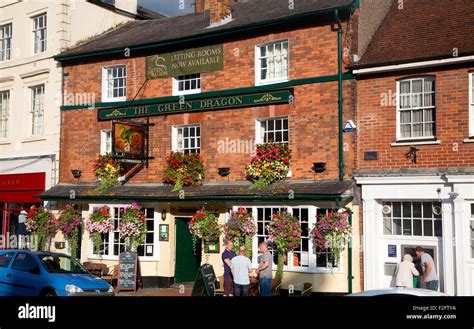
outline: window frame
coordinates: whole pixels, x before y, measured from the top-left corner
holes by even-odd
[[[436,240],[443,239],[444,229],[443,214],[442,211],[439,219],[432,213],[432,218],[423,217],[423,209],[424,203],[431,203],[433,208],[433,203],[440,203],[441,208],[443,204],[438,201],[434,200],[391,200],[380,200],[380,213],[382,213],[380,229],[381,229],[381,236],[388,238],[418,239],[434,239]],[[393,221],[393,203],[400,203],[401,205],[400,211],[401,213],[399,218],[401,223],[400,230],[401,228],[401,234],[395,234],[393,227],[394,226]],[[391,234],[385,233],[384,227],[385,223],[385,217],[382,212],[382,208],[384,205],[384,203],[390,203],[392,208],[391,213],[389,217],[391,221]],[[421,210],[422,212],[421,217],[414,217],[413,212],[413,203],[421,203]],[[424,222],[426,220],[431,220],[432,222],[431,229],[432,227],[432,235],[424,235],[425,231]],[[414,235],[414,220],[421,220],[421,235]],[[406,218],[403,213],[403,203],[411,203],[411,208],[410,210],[411,216]],[[403,228],[404,224],[403,221],[410,219],[411,227],[411,235],[405,234]],[[441,223],[441,236],[435,235],[435,222],[437,221]]]
[[[470,138],[474,138],[474,72],[469,72],[468,77],[468,94],[469,118],[469,136]]]
[[[28,87],[30,91],[30,95],[29,118],[29,137],[33,138],[40,137],[44,136],[45,130],[45,122],[46,124],[45,115],[45,104],[46,84],[44,83],[33,85]],[[42,122],[42,128],[41,133],[35,133],[34,125],[35,107],[34,109],[36,103],[34,95],[35,95],[35,89],[42,87],[42,98],[41,102]]]
[[[104,129],[100,131],[100,155],[105,155],[111,153],[112,153],[112,142],[113,144],[112,137],[112,130],[110,129]],[[110,148],[108,151],[107,146],[108,146],[107,137],[108,134],[110,134]]]
[[[254,49],[255,56],[254,60],[255,60],[254,70],[255,72],[255,86],[265,85],[283,82],[289,81],[290,77],[290,66],[291,61],[290,50],[290,42],[289,38],[282,38],[255,45],[255,51]],[[286,78],[281,78],[269,80],[270,79],[261,79],[261,65],[260,61],[261,57],[261,47],[267,46],[272,44],[283,43],[285,42],[288,44],[287,63],[287,74]]]
[[[196,124],[177,125],[172,127],[172,151],[175,152],[179,152],[185,154],[187,154],[182,150],[193,149],[198,149],[198,152],[187,152],[190,153],[196,153],[200,154],[201,153],[202,143],[202,127],[200,123],[194,123]],[[183,147],[183,148],[179,149],[178,146],[178,129],[189,128],[191,127],[199,127],[199,147],[196,147],[192,148],[188,147],[187,149]],[[186,137],[183,137],[183,145],[184,143],[184,138]],[[195,138],[196,140],[196,135]]]
[[[5,37],[4,35],[0,40],[0,43],[3,47],[7,44],[9,44],[9,48],[2,48],[3,50],[3,54],[5,55],[0,55],[0,63],[7,62],[12,60],[12,52],[13,32],[13,24],[11,23],[5,23],[7,24],[0,25],[0,30],[3,30],[3,33],[5,33],[5,29],[9,26],[9,36]],[[9,43],[7,42],[8,39]]]
[[[416,76],[403,78],[396,81],[396,93],[397,97],[396,104],[396,138],[397,142],[418,141],[437,141],[437,122],[436,117],[437,104],[436,100],[437,90],[436,82],[437,80],[435,76],[426,75],[428,76]],[[422,87],[422,95],[424,95],[424,88],[425,80],[430,80],[434,82],[434,86],[433,90],[434,96],[434,104],[432,108],[433,110],[433,123],[434,127],[433,131],[433,135],[429,136],[409,137],[402,137],[401,126],[401,113],[405,111],[413,111],[413,109],[406,110],[408,109],[401,110],[401,90],[400,86],[402,82],[410,81],[411,84],[413,80],[420,80],[420,78],[423,82]],[[416,109],[423,111],[428,108],[420,107]],[[410,90],[410,96],[412,93]],[[411,124],[413,122],[411,119]]]
[[[256,144],[264,144],[264,136],[260,136],[262,135],[261,129],[262,130],[261,124],[266,121],[282,119],[287,119],[288,125],[287,132],[288,130],[288,141],[286,142],[279,142],[277,143],[282,143],[290,145],[290,131],[289,122],[290,124],[289,116],[277,116],[273,117],[270,117],[258,119],[256,119],[256,127],[255,131],[256,133],[255,138]],[[285,131],[286,130],[282,129],[281,132]],[[276,132],[276,129],[272,130]]]
[[[10,100],[10,89],[5,89],[7,90],[0,90],[0,140],[4,141],[8,139],[9,137],[9,129],[10,109],[10,105],[11,107]],[[3,95],[6,94],[6,114],[3,114],[4,110],[1,106],[3,102]],[[4,125],[5,129],[5,131],[1,130],[3,125]]]
[[[102,67],[102,75],[101,98],[102,102],[115,102],[126,101],[127,95],[127,76],[128,72],[127,65],[125,64],[117,64],[115,65],[111,65]],[[121,78],[125,79],[124,86],[123,85],[124,91],[124,96],[116,97],[108,97],[108,85],[107,80],[108,82],[107,74],[109,69],[116,69],[118,68],[121,67],[125,68],[125,75]]]
[[[287,265],[284,265],[283,271],[287,272],[310,273],[344,273],[344,257],[347,247],[341,254],[338,266],[334,267],[317,267],[317,252],[310,236],[308,239],[309,267],[295,266],[293,264],[293,251],[288,252]],[[313,225],[316,221],[316,217],[317,209],[321,209],[321,207],[309,204],[288,205],[248,204],[241,204],[231,206],[231,211],[236,211],[240,208],[251,208],[254,220],[257,221],[258,208],[286,208],[289,213],[293,214],[293,210],[296,208],[300,209],[303,208],[308,208],[308,230],[312,229]],[[258,267],[257,259],[258,257],[258,238],[257,235],[252,239],[252,267]],[[273,272],[277,270],[277,264],[274,263],[272,267]],[[227,213],[226,217],[229,218],[230,214]],[[324,252],[329,253],[329,250]]]
[[[187,95],[201,93],[202,83],[202,73],[193,73],[195,74],[191,74],[175,77],[172,78],[172,95],[175,96]],[[179,82],[181,82],[182,81],[178,78],[189,76],[187,75],[199,75],[199,88],[187,90],[184,90],[180,91],[179,88]],[[193,80],[193,78],[189,79],[183,79],[186,80]]]
[[[47,14],[48,13],[45,12],[41,13],[31,17],[32,23],[32,45],[33,55],[37,55],[46,52],[48,48],[47,43],[48,38],[47,31],[48,33],[47,24]],[[36,33],[37,33],[42,30],[43,28],[45,31],[44,36],[45,38],[41,41],[44,41],[44,49],[40,51],[36,48],[37,44],[36,39]],[[41,17],[43,17],[43,19],[44,25],[40,28],[36,28],[35,30],[35,21]]]
[[[153,216],[154,224],[153,231],[154,235],[153,242],[153,256],[139,256],[139,261],[160,261],[160,253],[159,230],[159,220],[161,217],[161,209],[155,204],[142,204],[141,206],[143,209],[148,208],[154,208],[154,218]],[[118,260],[120,255],[113,255],[114,244],[114,240],[113,236],[116,231],[114,230],[109,233],[108,240],[109,247],[108,254],[104,255],[100,255],[94,254],[93,245],[90,234],[89,236],[88,245],[88,260]],[[112,212],[114,208],[124,208],[131,205],[129,204],[89,204],[89,210],[88,215],[90,216],[92,213],[94,208],[99,208],[104,206],[108,206]],[[113,213],[112,215],[112,219],[115,218]]]

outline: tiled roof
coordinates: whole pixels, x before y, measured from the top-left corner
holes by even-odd
[[[335,180],[311,181],[284,180],[258,190],[249,190],[250,182],[245,182],[211,183],[205,184],[200,187],[187,187],[183,188],[186,198],[181,201],[218,200],[231,200],[232,198],[246,200],[277,200],[284,201],[289,200],[288,196],[291,190],[295,200],[304,196],[310,200],[312,195],[316,201],[319,196],[346,196],[351,195],[354,184],[352,180],[341,181]],[[172,192],[172,186],[160,184],[128,184],[115,186],[104,192],[100,193],[95,191],[96,185],[84,184],[58,184],[40,195],[40,198],[44,200],[58,200],[70,198],[71,189],[75,192],[75,200],[96,200],[101,199],[114,200],[147,200],[166,201],[179,200],[179,192]]]
[[[233,4],[232,21],[223,25],[210,28],[208,12],[203,12],[154,20],[140,21],[131,22],[104,34],[90,41],[61,53],[59,57],[91,52],[132,46],[149,43],[154,43],[217,31],[238,27],[260,22],[273,20],[295,15],[352,5],[355,0],[298,0],[294,2],[294,9],[290,9],[288,0],[251,0],[247,2]]]
[[[353,66],[356,68],[405,63],[424,60],[447,58],[452,58],[454,49],[458,49],[458,56],[474,54],[474,0],[404,0],[403,2],[395,1],[371,42],[361,61]]]

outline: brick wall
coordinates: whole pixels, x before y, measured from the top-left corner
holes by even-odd
[[[357,170],[382,169],[446,167],[465,167],[474,166],[474,144],[463,142],[468,136],[469,129],[468,120],[468,67],[447,68],[437,70],[430,70],[403,72],[374,76],[361,77],[357,82],[357,120],[358,124],[357,145]],[[409,146],[390,146],[396,142],[396,102],[387,106],[382,105],[383,98],[395,95],[396,91],[396,80],[419,75],[430,75],[436,77],[436,135],[441,144],[435,145],[417,145],[417,164],[406,158]],[[370,161],[364,160],[364,151],[378,151],[378,160]]]
[[[338,175],[338,125],[337,82],[328,82],[294,87],[295,103],[291,104],[204,112],[151,117],[150,122],[155,124],[150,133],[150,155],[155,157],[148,169],[144,169],[131,180],[135,183],[144,182],[161,182],[165,163],[164,158],[171,150],[171,131],[173,125],[201,123],[201,151],[205,164],[207,181],[245,180],[244,166],[251,159],[249,154],[241,153],[235,154],[219,153],[219,140],[255,140],[255,120],[274,116],[289,115],[290,143],[293,152],[292,179],[315,179],[311,168],[313,162],[327,162],[327,171],[317,175],[317,179],[336,179]],[[277,39],[288,38],[290,47],[290,79],[296,79],[337,74],[337,32],[329,25],[312,26],[304,24],[297,30],[276,32],[270,35],[256,36],[230,41],[224,44],[224,70],[216,72],[202,74],[202,91],[210,91],[255,86],[254,57],[255,45]],[[100,150],[100,130],[111,128],[111,122],[97,122],[96,110],[81,109],[62,111],[61,158],[61,182],[74,182],[69,170],[78,169],[82,171],[82,181],[96,181],[90,166]],[[127,64],[127,99],[170,96],[172,92],[172,79],[149,80],[145,86],[145,57],[129,58],[78,63],[65,66],[65,93],[95,93],[96,101],[100,101],[101,85],[101,68],[108,65]],[[355,81],[344,81],[345,119],[354,119]],[[352,134],[344,134],[345,147],[346,177],[352,173],[355,150]],[[231,176],[224,178],[217,175],[217,167],[231,167]]]

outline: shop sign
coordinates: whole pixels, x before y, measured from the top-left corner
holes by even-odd
[[[112,152],[115,157],[123,159],[130,159],[139,160],[145,158],[145,148],[146,130],[146,126],[137,124],[118,122],[113,122],[112,141],[113,139],[112,148]]]
[[[98,109],[98,117],[100,121],[125,118],[164,115],[189,112],[233,108],[257,106],[273,104],[280,104],[289,103],[292,96],[290,89],[272,92],[237,95],[222,97],[218,97],[195,100],[170,102],[150,105],[135,106],[116,108]]]
[[[146,57],[146,78],[151,79],[175,77],[183,75],[217,71],[223,69],[224,51],[223,44],[189,49],[179,51],[154,55]]]

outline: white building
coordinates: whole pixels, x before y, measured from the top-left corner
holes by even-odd
[[[59,108],[62,103],[62,69],[52,57],[65,49],[91,37],[102,33],[118,25],[138,19],[157,18],[161,16],[136,5],[138,0],[99,1],[95,0],[0,0],[0,228],[4,236],[9,232],[14,235],[16,218],[21,208],[26,208],[40,201],[34,196],[54,185],[58,179],[60,120],[60,112]]]

